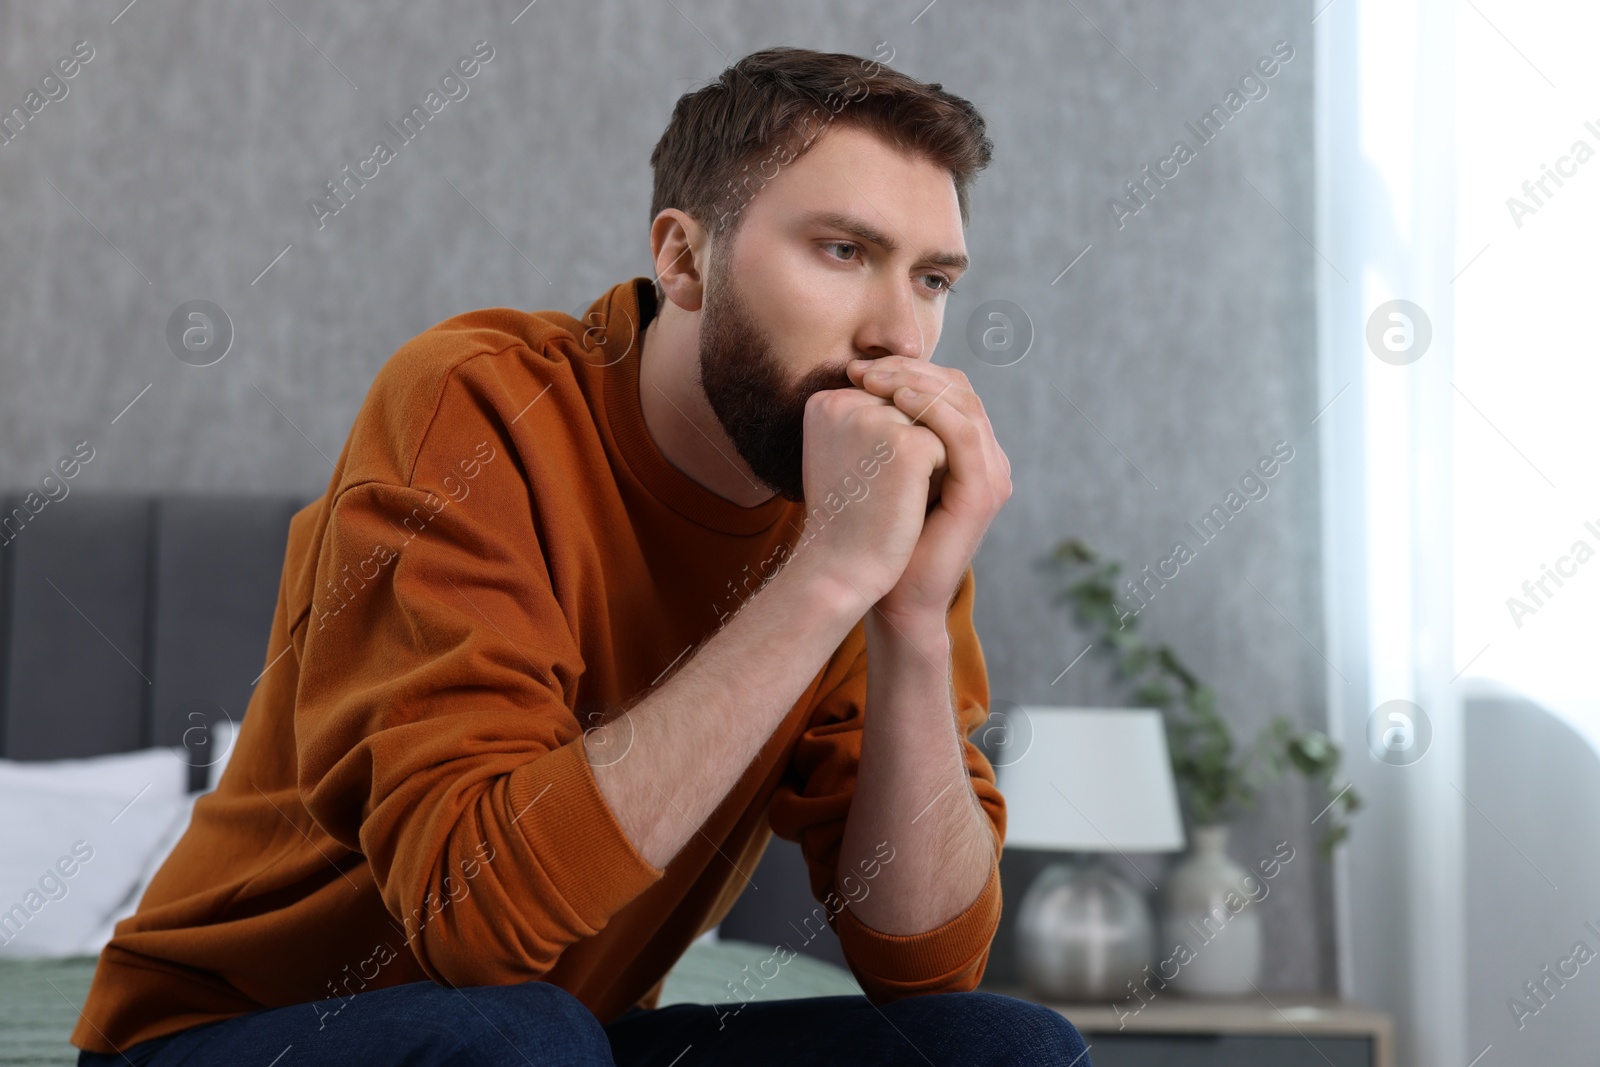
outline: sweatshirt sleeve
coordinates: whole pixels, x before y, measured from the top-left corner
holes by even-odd
[[[584,724],[574,713],[576,686],[585,666],[547,567],[539,533],[552,518],[541,514],[518,456],[493,418],[433,422],[407,485],[368,480],[343,488],[333,502],[316,566],[315,594],[305,628],[294,722],[300,798],[320,828],[367,858],[378,892],[423,970],[437,982],[453,985],[507,984],[539,978],[554,965],[566,947],[603,929],[614,914],[665,874],[637,854],[598,789],[583,747]]]
[[[814,897],[823,905],[852,971],[869,1000],[876,1005],[919,994],[973,991],[982,977],[1002,908],[998,861],[1005,825],[1005,808],[990,762],[969,736],[987,720],[989,700],[986,667],[972,622],[973,572],[969,566],[952,603],[947,624],[952,646],[952,677],[969,782],[992,826],[996,856],[986,884],[965,911],[932,930],[912,935],[892,935],[875,930],[858,920],[849,908],[850,899],[861,899],[860,888],[876,871],[837,871],[840,848],[857,777],[866,698],[867,666],[863,625],[858,624],[841,649],[854,660],[845,677],[818,702],[770,807],[769,820],[777,836],[801,844]],[[877,858],[892,863],[892,850]]]

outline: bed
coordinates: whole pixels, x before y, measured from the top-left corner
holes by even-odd
[[[185,827],[193,800],[212,785],[225,757],[231,724],[240,721],[261,666],[278,589],[289,518],[310,500],[282,495],[159,495],[74,492],[55,499],[28,492],[0,496],[0,814],[0,990],[0,1064],[75,1064],[77,1052],[67,1041],[89,987],[97,954],[118,918],[131,912],[150,876]],[[743,897],[719,928],[692,946],[668,977],[660,1003],[729,1001],[727,980],[765,959],[788,934],[788,919],[814,909],[798,848],[775,837],[761,863],[763,893]],[[803,996],[860,993],[829,930],[784,969],[792,978],[764,995]],[[75,827],[109,819],[119,827],[94,849]]]

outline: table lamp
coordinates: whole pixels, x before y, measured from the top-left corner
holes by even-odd
[[[1008,806],[1004,849],[1032,849],[1081,854],[1049,865],[1038,875],[1023,898],[1016,926],[1018,957],[1023,981],[1038,995],[1066,1001],[1107,1001],[1123,996],[1154,956],[1154,928],[1146,896],[1092,853],[1179,851],[1186,846],[1161,712],[1147,709],[1095,709],[1025,706],[1018,709],[1017,729],[1008,730],[994,760],[998,784]]]

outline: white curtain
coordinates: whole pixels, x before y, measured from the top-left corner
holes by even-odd
[[[1466,1048],[1465,893],[1460,690],[1453,638],[1452,553],[1453,276],[1457,273],[1454,209],[1453,3],[1443,0],[1315,0],[1320,401],[1316,421],[1323,460],[1323,534],[1330,729],[1346,749],[1352,783],[1366,802],[1335,865],[1341,995],[1396,1015],[1399,1039],[1398,1062],[1423,1067],[1464,1067],[1477,1051]]]

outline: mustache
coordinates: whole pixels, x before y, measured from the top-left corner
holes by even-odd
[[[815,392],[837,389],[856,388],[855,384],[849,379],[845,363],[836,365],[825,365],[815,368],[803,378],[796,389],[796,393],[804,399],[808,399]]]

